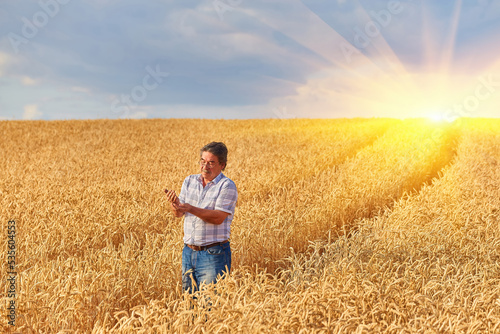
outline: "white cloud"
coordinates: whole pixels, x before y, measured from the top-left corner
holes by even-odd
[[[4,68],[6,68],[8,63],[9,63],[9,56],[7,54],[0,52],[0,76],[3,76],[4,74]]]
[[[23,119],[26,120],[32,120],[42,118],[40,117],[44,114],[38,110],[38,106],[34,104],[30,104],[32,105],[26,105],[24,108]]]
[[[32,86],[36,84],[37,82],[37,80],[32,78],[28,76],[23,76],[21,79],[22,84],[26,86]]]
[[[122,118],[133,119],[140,119],[147,118],[148,114],[145,112],[136,112],[130,115],[126,115],[125,117]]]

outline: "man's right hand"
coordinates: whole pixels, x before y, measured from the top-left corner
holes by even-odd
[[[168,190],[166,189],[165,191],[167,199],[171,204],[171,208],[173,212],[176,217],[180,217],[185,214],[183,213],[185,212],[179,211],[179,209],[180,201],[176,194],[174,190]]]
[[[165,189],[167,200],[173,204],[175,204],[179,205],[180,203],[179,199],[175,193],[175,191],[173,190],[169,190]]]

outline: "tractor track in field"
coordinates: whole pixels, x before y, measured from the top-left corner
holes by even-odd
[[[356,225],[359,220],[372,218],[377,215],[382,214],[393,208],[394,204],[404,196],[413,196],[419,193],[422,187],[432,184],[433,180],[441,178],[444,171],[455,160],[457,143],[460,138],[460,133],[451,127],[440,133],[440,139],[414,145],[415,164],[429,154],[420,150],[433,150],[432,144],[439,146],[439,152],[433,152],[429,157],[438,157],[429,164],[427,172],[423,173],[414,172],[416,176],[411,179],[399,174],[399,180],[405,184],[388,184],[392,189],[382,189],[378,194],[376,186],[371,193],[364,194],[362,189],[355,188],[360,184],[358,179],[350,173],[356,172],[356,165],[360,162],[359,153],[373,148],[379,141],[384,140],[384,135],[378,138],[339,165],[331,166],[320,173],[273,190],[266,195],[269,201],[279,201],[282,205],[297,198],[301,199],[301,188],[306,192],[316,187],[319,195],[314,199],[305,199],[305,206],[316,204],[318,209],[305,215],[295,214],[303,219],[300,223],[310,225],[310,227],[300,228],[294,232],[301,235],[296,238],[292,235],[286,235],[286,230],[277,224],[267,229],[271,240],[275,240],[273,246],[280,251],[266,252],[266,243],[255,253],[267,258],[265,266],[268,272],[274,272],[278,269],[284,269],[283,259],[290,254],[289,249],[292,248],[294,253],[303,253],[308,251],[309,242],[317,240],[325,240],[327,235],[337,238],[343,235],[350,235],[357,229]],[[249,256],[235,262],[239,265],[249,265],[255,262],[256,257]],[[326,183],[333,178],[333,186],[329,190]],[[321,226],[317,226],[314,219],[320,216]],[[390,175],[390,172],[382,170],[381,175]],[[337,203],[339,207],[330,207],[332,202]],[[402,161],[411,166],[414,161]],[[411,152],[407,154],[409,160],[413,159]],[[387,168],[392,168],[391,164],[387,162]],[[325,205],[317,205],[321,200]],[[258,209],[266,210],[265,206]],[[290,223],[298,222],[291,219]],[[295,212],[301,212],[299,207]]]

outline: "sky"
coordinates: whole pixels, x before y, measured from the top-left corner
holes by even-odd
[[[329,118],[384,117],[401,118],[428,117],[450,121],[459,117],[500,117],[500,0],[407,0],[403,1],[381,0],[147,0],[65,0],[13,1],[1,0],[0,5],[0,120],[40,120],[150,118],[246,119],[253,118]]]

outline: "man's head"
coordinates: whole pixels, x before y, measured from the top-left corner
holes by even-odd
[[[211,142],[203,147],[200,151],[200,165],[202,174],[204,178],[210,181],[218,175],[221,171],[225,169],[227,162],[227,156],[228,152],[227,148],[224,143],[220,142]]]
[[[203,152],[208,152],[216,156],[221,166],[221,170],[224,170],[226,166],[227,162],[227,156],[228,152],[227,148],[225,144],[221,142],[211,142],[203,147],[200,151],[200,158],[203,154]]]

